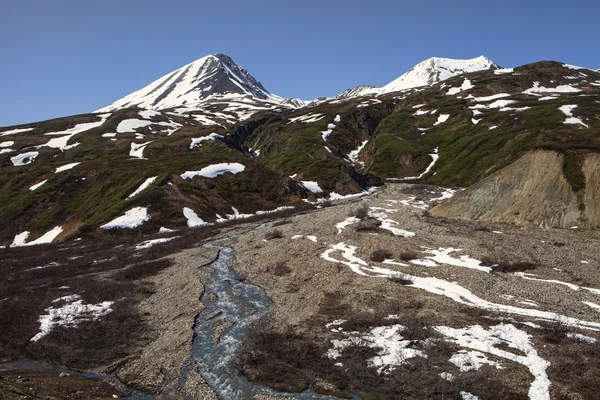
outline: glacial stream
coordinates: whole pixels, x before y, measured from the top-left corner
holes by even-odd
[[[233,270],[235,263],[235,255],[231,246],[237,238],[233,231],[227,237],[210,242],[204,246],[219,249],[218,258],[209,266],[212,270],[210,280],[204,284],[204,293],[200,299],[206,308],[197,316],[194,328],[194,338],[192,348],[192,358],[196,362],[199,373],[220,399],[251,399],[257,394],[281,395],[289,398],[306,399],[338,399],[336,397],[317,394],[309,389],[299,393],[283,393],[254,384],[243,375],[237,365],[236,356],[247,336],[250,324],[266,317],[272,304],[271,300],[262,288],[247,282],[244,278]]]

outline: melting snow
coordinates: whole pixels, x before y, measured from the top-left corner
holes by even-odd
[[[196,138],[191,139],[191,141],[190,150],[195,148],[198,145],[202,142],[205,141],[209,140],[213,141],[219,139],[223,139],[223,136],[215,133],[211,133],[210,135],[202,137]]]
[[[34,191],[46,183],[48,181],[47,179],[35,184],[29,188],[31,190],[29,191]]]
[[[456,283],[433,277],[418,277],[383,268],[371,266],[366,262],[354,255],[358,247],[341,243],[331,245],[321,256],[324,260],[345,265],[357,274],[365,276],[378,277],[382,278],[399,275],[413,282],[407,286],[422,289],[430,293],[436,294],[447,297],[458,303],[479,308],[531,317],[549,321],[560,321],[583,329],[600,330],[600,323],[581,320],[569,317],[551,312],[527,308],[522,308],[489,302],[477,296],[465,288]],[[331,254],[341,252],[342,259],[335,258]]]
[[[58,173],[66,171],[71,169],[80,164],[80,162],[75,162],[77,163],[72,163],[56,168],[55,173]]]
[[[135,190],[135,191],[128,196],[128,198],[130,198],[135,197],[135,196],[143,191],[153,183],[157,178],[157,176],[152,177],[148,178]]]
[[[411,180],[420,179],[428,173],[432,168],[435,164],[439,158],[439,147],[434,148],[434,153],[429,154],[429,155],[432,159],[432,161],[427,167],[419,176],[415,177],[409,177],[403,178],[400,180]]]
[[[498,369],[502,369],[502,366],[498,362],[490,360],[487,357],[484,353],[478,351],[474,351],[460,350],[451,357],[449,361],[455,365],[463,372],[474,370],[479,370],[482,366],[486,365],[490,365],[495,367]]]
[[[578,105],[564,105],[558,108],[566,117],[567,117],[563,123],[566,124],[580,124],[586,127],[588,127],[589,126],[584,123],[583,123],[581,119],[574,117],[573,116],[573,110],[578,107],[576,106]]]
[[[63,150],[67,150],[78,145],[79,143],[71,145],[66,145],[71,138],[71,137],[77,134],[102,126],[111,114],[104,114],[98,115],[101,119],[100,121],[87,123],[78,124],[72,128],[68,129],[64,131],[46,133],[45,135],[59,135],[62,137],[52,139],[44,145],[38,147],[42,147],[44,146],[53,148],[57,148]]]
[[[28,152],[17,155],[18,156],[11,157],[11,161],[14,167],[15,166],[23,166],[29,164],[34,161],[34,160],[39,154],[39,152],[35,151],[31,151],[33,152]]]
[[[15,142],[13,141],[5,141],[0,143],[0,148],[4,148],[9,147],[13,145],[14,145]]]
[[[107,301],[96,304],[84,304],[79,295],[67,296],[55,300],[52,302],[64,301],[68,303],[58,308],[51,306],[44,310],[49,314],[41,315],[38,320],[40,324],[40,332],[31,338],[30,341],[35,342],[47,335],[55,328],[60,326],[67,327],[75,327],[81,322],[98,320],[101,317],[111,312],[112,301]]]
[[[470,89],[474,87],[470,80],[469,79],[465,79],[460,87],[453,87],[448,90],[447,95],[455,95],[462,91],[464,91]]]
[[[357,149],[351,151],[347,156],[353,165],[359,163],[358,158],[359,154],[364,148],[368,142],[368,140],[364,140],[361,144]]]
[[[512,73],[514,70],[514,68],[505,68],[501,69],[498,69],[494,70],[494,74],[499,75],[499,74],[503,74]]]
[[[491,267],[481,266],[481,261],[474,259],[467,255],[462,255],[457,258],[452,257],[451,254],[461,251],[461,249],[453,248],[445,248],[441,247],[437,249],[427,249],[423,251],[426,253],[432,254],[432,256],[427,256],[423,258],[434,261],[434,265],[429,264],[425,266],[436,266],[439,264],[444,264],[459,267],[479,270],[480,271],[489,273],[491,271]],[[412,260],[409,262],[419,265],[424,265],[423,260]]]
[[[321,131],[322,137],[323,140],[326,141],[328,137],[333,131],[334,128],[335,130],[336,125],[332,123],[329,123],[326,131]]]
[[[176,239],[176,237],[173,237],[169,238],[163,238],[148,240],[136,245],[136,250],[146,249],[151,247],[157,244],[169,242],[170,241]]]
[[[50,243],[63,232],[63,228],[61,226],[57,226],[52,229],[37,239],[33,241],[27,243],[26,241],[30,234],[30,231],[25,231],[15,236],[14,240],[10,247],[16,247],[46,244]]]
[[[131,147],[129,155],[136,158],[142,159],[144,158],[143,153],[147,145],[153,141],[149,141],[141,144],[137,144],[133,142],[131,143]]]
[[[318,183],[314,181],[301,181],[302,185],[308,190],[313,193],[317,194],[318,193],[323,193],[323,191],[320,187]]]
[[[438,116],[438,120],[434,123],[434,126],[436,126],[443,123],[447,121],[450,116],[449,114],[441,114]]]
[[[460,346],[480,351],[513,361],[527,367],[534,378],[529,391],[529,398],[533,400],[550,400],[549,390],[550,386],[550,381],[547,375],[546,370],[550,363],[540,357],[531,344],[530,337],[527,333],[518,329],[513,324],[500,324],[492,327],[487,330],[479,325],[475,325],[462,329],[458,329],[442,326],[435,327],[436,330]],[[513,351],[506,350],[495,346],[506,346],[521,353],[516,355]]]
[[[19,128],[21,129],[17,129],[6,131],[0,132],[0,136],[5,136],[12,135],[20,133],[22,133],[34,130],[36,128]]]
[[[124,213],[124,215],[113,220],[108,223],[101,226],[101,228],[106,229],[110,229],[135,228],[141,226],[145,222],[149,220],[150,218],[147,211],[147,207],[136,207]]]
[[[523,93],[535,95],[537,93],[576,93],[581,92],[581,89],[577,89],[570,85],[562,85],[552,88],[541,87],[538,82],[534,82],[534,86],[531,88],[524,91]]]
[[[136,119],[128,119],[120,122],[116,129],[117,133],[134,133],[136,129],[148,126],[153,124],[155,124],[151,121]]]
[[[378,354],[367,360],[369,366],[376,367],[379,374],[385,374],[394,370],[397,366],[404,365],[408,359],[418,357],[427,357],[425,353],[419,350],[410,347],[414,342],[410,340],[405,340],[401,333],[407,328],[396,323],[396,325],[376,327],[366,334],[361,334],[358,332],[337,332],[346,336],[342,340],[331,340],[333,347],[326,352],[327,357],[333,360],[341,358],[343,350],[352,346],[356,346],[369,347],[376,350]],[[332,323],[327,325],[328,328],[334,324],[341,325],[344,320],[337,320]]]
[[[203,168],[199,171],[187,171],[179,176],[183,179],[192,179],[196,176],[200,176],[208,178],[215,178],[222,174],[229,173],[236,174],[241,172],[245,170],[245,166],[239,163],[218,163]]]
[[[473,100],[477,102],[485,102],[489,101],[503,98],[508,97],[511,95],[507,93],[499,93],[497,94],[484,97],[475,97],[471,95],[467,98]]]
[[[187,219],[187,223],[188,227],[192,228],[204,226],[210,225],[202,219],[191,209],[187,207],[183,207],[183,213],[186,219]]]
[[[314,113],[310,113],[308,114],[293,118],[290,118],[288,124],[296,122],[309,123],[313,123],[318,121],[325,117],[325,115],[324,114]]]
[[[570,332],[565,335],[569,338],[580,342],[590,343],[588,344],[594,344],[598,342],[598,340],[592,337],[591,337],[577,333]]]
[[[346,227],[355,223],[358,223],[360,220],[358,218],[354,217],[350,217],[345,220],[341,222],[336,224],[337,233],[340,234],[341,234]]]

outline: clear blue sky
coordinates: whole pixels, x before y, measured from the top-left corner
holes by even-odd
[[[175,69],[208,54],[225,53],[245,68],[270,91],[281,96],[307,99],[334,95],[347,88],[363,84],[381,86],[396,78],[417,63],[432,56],[466,58],[484,55],[503,66],[511,67],[545,59],[552,59],[592,68],[600,68],[600,3],[596,0],[478,1],[442,0],[416,1],[341,0],[263,1],[103,0],[0,0],[0,127],[87,112],[110,103]]]

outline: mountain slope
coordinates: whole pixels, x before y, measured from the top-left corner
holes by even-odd
[[[243,68],[236,64],[229,56],[222,54],[216,54],[204,57],[184,66],[177,70],[164,76],[141,89],[96,111],[97,112],[106,112],[127,107],[138,107],[148,109],[158,110],[184,106],[195,106],[204,101],[214,98],[228,98],[237,99],[246,97],[279,103],[284,99],[269,92],[253,77]]]
[[[512,69],[470,72],[414,91],[340,99],[328,99],[294,110],[253,98],[203,103],[196,108],[178,107],[175,112],[144,110],[133,107],[100,114],[81,115],[0,129],[0,245],[10,245],[17,236],[31,231],[29,242],[54,231],[60,240],[84,233],[101,235],[106,224],[132,210],[144,209],[150,219],[138,229],[153,231],[162,226],[182,228],[203,222],[213,224],[244,215],[285,206],[303,207],[306,200],[313,202],[361,194],[365,189],[382,184],[382,179],[398,180],[413,176],[432,184],[470,187],[532,152],[542,150],[560,153],[561,176],[574,194],[573,200],[582,226],[600,227],[599,208],[600,181],[592,162],[600,152],[600,73],[584,69],[576,71],[560,62],[540,62]],[[491,208],[501,199],[488,195],[485,207]],[[452,218],[473,218],[456,212]],[[543,220],[540,225],[555,226],[555,222]],[[471,209],[469,204],[454,209]]]

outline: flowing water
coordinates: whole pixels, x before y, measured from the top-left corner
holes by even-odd
[[[235,357],[247,337],[249,326],[267,317],[272,302],[263,289],[248,282],[233,270],[235,263],[235,254],[231,247],[235,239],[235,233],[230,233],[227,237],[213,241],[204,246],[219,249],[219,256],[210,266],[212,270],[210,280],[204,284],[204,292],[201,299],[206,308],[198,315],[194,328],[195,334],[192,347],[192,356],[202,377],[215,392],[220,399],[234,400],[241,399],[250,399],[257,394],[281,395],[288,398],[307,399],[337,399],[336,397],[317,394],[310,389],[299,393],[281,393],[252,383],[242,374]]]

